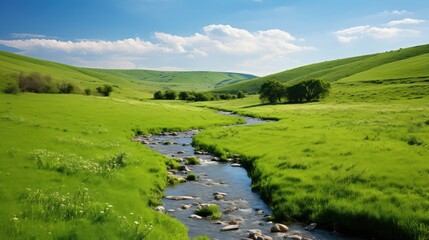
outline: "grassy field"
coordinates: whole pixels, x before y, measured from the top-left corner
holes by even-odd
[[[181,103],[124,100],[112,98],[76,95],[36,94],[26,94],[12,95],[0,94],[0,202],[0,239],[140,239],[145,237],[149,239],[187,239],[187,229],[181,224],[164,214],[156,213],[152,208],[160,202],[166,182],[166,159],[143,145],[130,141],[134,135],[133,128],[147,133],[171,129],[177,130],[206,127],[221,124],[236,123],[236,119],[219,115],[210,110],[187,106]]]
[[[83,88],[94,88],[106,83],[115,86],[112,97],[28,93],[15,95],[0,94],[0,217],[0,239],[142,239],[187,239],[187,229],[173,219],[153,211],[153,207],[160,203],[167,176],[166,164],[174,164],[141,144],[130,141],[136,130],[149,133],[172,129],[208,128],[195,137],[195,144],[222,153],[238,153],[245,156],[244,163],[253,179],[253,186],[272,205],[275,217],[280,221],[295,220],[315,223],[330,230],[385,239],[429,239],[429,164],[429,44],[390,52],[325,62],[294,69],[254,80],[233,84],[251,76],[228,73],[194,72],[162,72],[142,70],[110,70],[81,68],[0,52],[0,89],[13,79],[13,75],[20,71],[27,73],[36,72],[52,76],[55,81],[67,80]],[[239,100],[191,103],[179,101],[150,101],[153,91],[160,89],[193,90],[245,91],[258,92],[261,83],[269,79],[276,79],[285,83],[291,83],[310,78],[318,78],[331,82],[331,95],[320,103],[261,105],[256,95]],[[218,127],[226,124],[237,123],[237,119],[220,115],[206,108],[222,109],[280,121],[251,126]]]
[[[0,89],[4,88],[8,82],[16,80],[16,75],[21,72],[26,73],[38,72],[42,74],[51,76],[54,81],[58,82],[67,81],[76,85],[82,90],[86,88],[94,89],[99,86],[105,84],[110,84],[114,86],[113,96],[117,97],[141,99],[142,98],[150,98],[156,90],[172,89],[177,90],[189,90],[208,91],[223,86],[254,78],[255,76],[246,74],[215,72],[176,72],[141,70],[117,70],[95,69],[81,68],[27,57],[2,51],[0,51]]]
[[[397,68],[380,67],[380,69],[369,70],[333,83],[331,95],[321,102],[302,104],[261,105],[257,96],[235,101],[223,102],[197,103],[201,106],[222,109],[259,117],[280,119],[280,121],[251,126],[225,127],[207,130],[196,136],[195,142],[202,147],[214,149],[218,152],[238,153],[247,156],[245,163],[253,179],[253,187],[260,192],[273,208],[275,217],[279,220],[296,220],[306,222],[316,222],[323,227],[341,232],[384,239],[429,239],[429,162],[429,78],[423,75],[399,74],[402,79],[394,81],[390,80]],[[429,69],[426,54],[403,61],[422,65]],[[402,62],[390,63],[395,67],[403,66]],[[384,75],[380,70],[386,70]]]
[[[329,82],[333,82],[345,80],[354,80],[358,79],[367,80],[394,79],[399,79],[412,77],[429,76],[429,70],[427,62],[429,51],[429,45],[423,45],[414,47],[396,50],[387,52],[349,58],[323,62],[305,66],[270,75],[252,80],[222,87],[213,91],[216,92],[234,92],[241,90],[247,92],[256,93],[259,91],[261,84],[268,80],[277,80],[289,84],[294,84],[300,81],[311,79],[319,79]]]

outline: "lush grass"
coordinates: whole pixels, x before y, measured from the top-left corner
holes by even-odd
[[[16,79],[15,75],[21,72],[26,73],[38,72],[44,75],[49,75],[57,82],[67,81],[79,87],[82,92],[86,88],[94,89],[104,84],[110,84],[114,86],[114,90],[113,95],[117,97],[130,97],[138,99],[143,98],[151,98],[156,90],[163,89],[188,90],[206,91],[223,86],[254,78],[255,76],[246,74],[215,72],[174,72],[162,71],[140,70],[115,70],[95,69],[81,68],[27,57],[11,53],[0,51],[0,89],[3,90],[7,83]]]
[[[218,205],[216,204],[209,204],[207,205],[201,206],[195,210],[195,214],[200,215],[198,216],[206,217],[210,219],[220,219],[222,216],[222,214]]]
[[[257,93],[261,85],[268,80],[277,80],[285,83],[292,84],[305,80],[314,79],[318,79],[330,82],[334,82],[345,78],[356,79],[362,78],[367,80],[396,79],[420,76],[429,76],[427,64],[427,55],[429,52],[429,45],[419,46],[381,53],[336,60],[313,64],[270,75],[252,80],[227,86],[214,90],[216,92],[234,92],[241,90],[246,92]]]
[[[429,167],[428,163],[429,149],[429,83],[423,78],[401,75],[402,80],[377,82],[357,81],[345,83],[332,83],[332,94],[322,102],[303,104],[260,105],[257,96],[233,101],[198,103],[198,105],[238,112],[242,114],[268,118],[278,118],[279,122],[272,122],[259,125],[227,127],[206,130],[195,136],[195,144],[219,153],[225,152],[238,153],[244,156],[243,165],[248,168],[253,179],[253,185],[272,206],[276,219],[318,222],[320,226],[342,232],[375,237],[385,239],[429,239]],[[428,66],[427,61],[421,62],[417,64]],[[427,57],[423,55],[419,59]]]
[[[90,239],[139,239],[145,237],[149,239],[187,239],[187,231],[185,227],[170,217],[152,210],[160,201],[167,180],[166,163],[167,159],[147,148],[142,144],[130,141],[136,128],[144,133],[155,132],[171,129],[179,130],[193,128],[200,128],[220,124],[235,123],[236,119],[225,117],[204,109],[187,106],[182,103],[146,102],[77,95],[31,94],[8,95],[0,93],[0,201],[0,239],[73,239],[77,238]]]

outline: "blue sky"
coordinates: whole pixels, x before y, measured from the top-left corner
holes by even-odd
[[[1,0],[0,5],[0,49],[25,55],[79,66],[109,68],[132,68],[170,70],[200,70],[245,72],[261,76],[316,62],[390,50],[429,43],[429,1],[423,0],[396,1],[392,0],[234,0],[43,0]]]

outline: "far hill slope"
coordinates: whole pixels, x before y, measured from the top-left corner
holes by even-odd
[[[37,72],[43,75],[50,75],[55,82],[69,81],[82,89],[87,88],[94,88],[103,84],[110,84],[114,85],[116,89],[113,93],[129,97],[148,97],[152,95],[153,91],[160,89],[190,90],[203,91],[212,90],[219,87],[228,85],[253,78],[256,76],[246,74],[217,72],[178,72],[143,70],[125,70],[95,69],[83,68],[37,59],[23,56],[7,52],[0,51],[0,90],[4,87],[7,82],[12,81],[16,79],[16,74]]]
[[[331,82],[342,81],[380,80],[425,77],[429,77],[429,45],[419,46],[381,53],[361,56],[324,62],[305,66],[270,75],[252,80],[223,87],[215,90],[215,92],[234,92],[239,90],[254,93],[258,92],[262,83],[268,80],[277,80],[286,83],[292,84],[303,80],[315,78]]]

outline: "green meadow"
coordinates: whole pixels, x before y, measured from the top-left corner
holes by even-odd
[[[216,125],[236,123],[236,119],[220,115],[210,110],[188,106],[180,103],[174,104],[165,102],[141,101],[78,95],[36,94],[27,93],[16,95],[0,94],[0,142],[0,200],[0,239],[7,239],[150,239],[167,239],[174,235],[176,239],[187,239],[187,231],[184,226],[166,215],[153,211],[154,207],[160,204],[167,177],[166,167],[167,159],[139,143],[130,141],[137,129],[145,133],[156,133],[166,130],[183,130],[193,128],[203,128]]]
[[[194,72],[176,72],[145,70],[118,70],[82,68],[18,55],[2,51],[0,53],[0,89],[3,89],[8,82],[16,81],[16,75],[20,73],[29,74],[35,72],[45,75],[50,76],[54,82],[60,83],[66,81],[71,83],[78,87],[82,92],[86,88],[94,89],[99,86],[106,84],[112,85],[114,89],[113,94],[114,97],[139,99],[152,98],[154,91],[169,89],[193,91],[191,90],[206,91],[254,78],[256,76],[245,74],[217,72],[206,72],[202,71]]]
[[[225,103],[221,102],[200,103],[196,105],[235,112],[279,121],[251,126],[224,127],[206,130],[196,136],[195,143],[202,148],[210,149],[218,154],[237,153],[246,156],[245,164],[253,181],[253,187],[271,204],[276,219],[285,221],[316,222],[325,228],[355,235],[385,239],[429,239],[429,100],[429,71],[427,47],[420,47],[424,54],[402,59],[390,52],[377,57],[385,60],[389,56],[399,59],[331,82],[331,95],[319,103],[262,105],[257,96]],[[320,74],[311,66],[269,76],[270,79],[284,80],[283,76],[299,71],[312,75]],[[400,56],[411,49],[396,51]],[[370,65],[367,61],[360,65]]]
[[[188,239],[185,226],[164,214],[155,212],[153,208],[160,204],[167,181],[167,167],[177,164],[137,142],[130,141],[136,133],[158,133],[168,130],[205,129],[194,138],[194,144],[223,156],[229,153],[237,153],[243,156],[243,163],[253,180],[253,186],[272,207],[275,219],[282,222],[295,221],[306,223],[317,222],[319,227],[353,235],[383,239],[429,239],[429,46],[425,45],[411,48],[314,64],[255,79],[243,74],[204,72],[165,72],[142,70],[110,70],[81,68],[0,52],[0,90],[20,72],[28,73],[35,72],[51,76],[54,81],[70,81],[82,90],[110,83],[114,90],[110,97],[76,94],[36,94],[32,93],[0,94],[0,239],[153,239]],[[243,99],[192,103],[181,101],[151,100],[154,91],[162,89],[232,92],[241,91],[256,93],[263,82],[274,79],[289,85],[312,78],[331,82],[331,95],[317,103],[262,105],[257,95],[250,95]],[[241,122],[240,119],[217,114],[215,108],[278,121],[249,126],[225,126]]]

